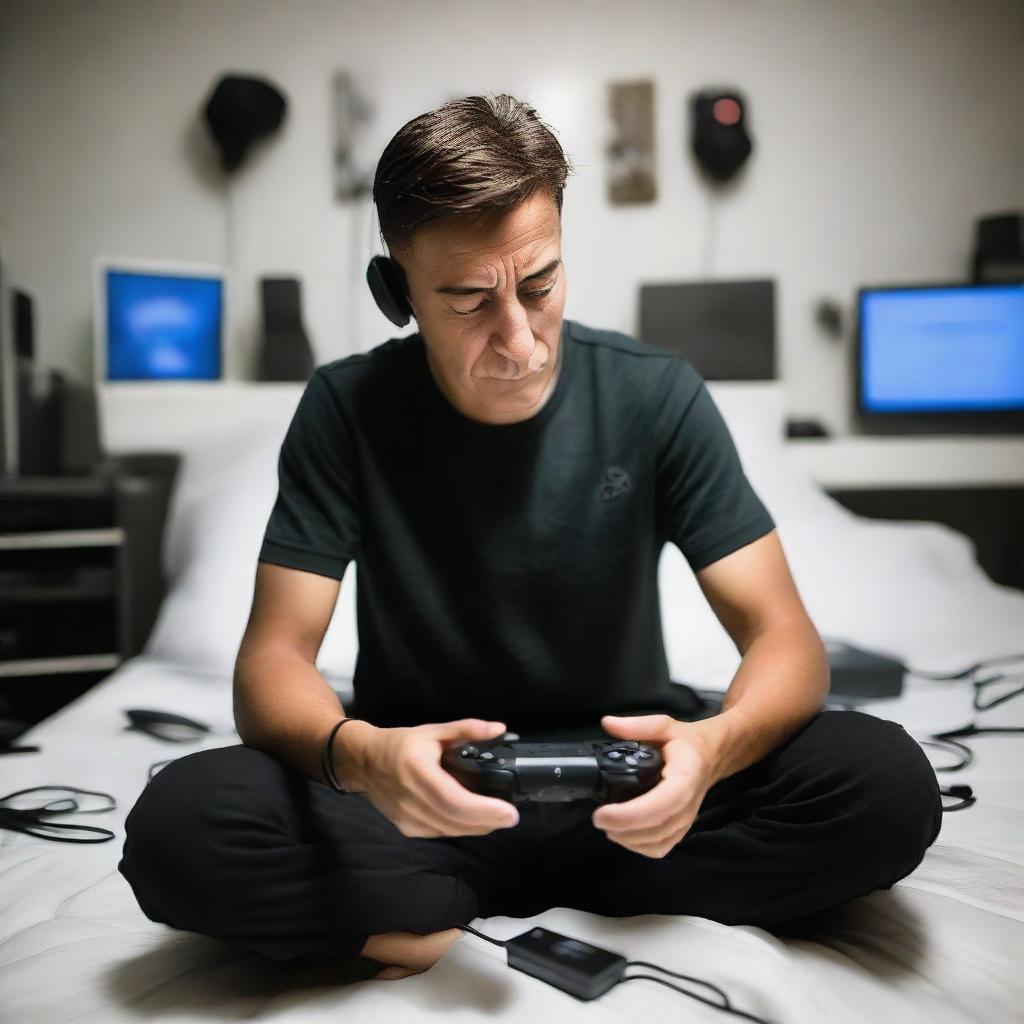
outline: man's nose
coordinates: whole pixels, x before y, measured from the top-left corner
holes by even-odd
[[[524,309],[520,303],[514,302],[508,306],[491,340],[492,345],[501,355],[516,362],[527,362],[536,348],[536,343]]]

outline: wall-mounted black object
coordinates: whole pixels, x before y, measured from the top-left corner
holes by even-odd
[[[792,438],[830,437],[830,432],[816,419],[798,420],[792,419],[786,419],[786,436]]]
[[[749,157],[754,147],[747,126],[746,102],[738,91],[710,89],[698,92],[691,97],[691,148],[700,167],[713,179],[722,183],[732,178]]]
[[[642,340],[682,354],[706,380],[776,380],[775,329],[775,285],[772,279],[759,280],[711,281],[642,285],[640,289],[639,335]]]
[[[831,299],[823,298],[814,305],[815,322],[830,336],[837,339],[841,338],[843,330],[843,314],[842,309],[838,303]]]
[[[302,320],[300,282],[293,278],[262,278],[260,282],[263,320],[263,336],[259,359],[259,379],[268,381],[291,380],[306,381],[312,374],[315,363],[309,340]]]
[[[30,294],[14,288],[11,293],[12,297],[12,318],[14,341],[15,357],[32,361],[35,357],[35,329],[34,304]]]
[[[1024,282],[1024,213],[1008,212],[979,218],[976,225],[975,244],[971,267],[971,278],[974,283]]]
[[[283,94],[267,80],[255,77],[227,74],[218,80],[204,107],[204,120],[220,151],[221,165],[225,172],[231,173],[239,167],[253,142],[276,131],[283,121],[288,105]]]

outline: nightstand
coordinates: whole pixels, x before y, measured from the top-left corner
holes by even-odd
[[[0,716],[36,723],[75,698],[143,648],[163,594],[161,556],[163,527],[179,456],[173,452],[109,459],[98,476],[0,478]],[[138,469],[153,471],[151,476],[138,475]]]

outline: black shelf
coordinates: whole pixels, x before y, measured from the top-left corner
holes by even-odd
[[[142,650],[163,597],[162,540],[168,504],[181,457],[175,453],[137,453],[108,459],[96,476],[0,478],[0,716],[35,724],[84,692],[128,658]]]

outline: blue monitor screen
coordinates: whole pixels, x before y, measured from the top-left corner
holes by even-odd
[[[106,274],[107,346],[107,379],[112,380],[218,380],[221,375],[222,280],[215,277],[190,277],[131,271],[108,270]]]
[[[860,306],[861,405],[868,412],[910,412],[1003,411],[1024,409],[1024,285],[941,286],[922,288],[862,290]]]

